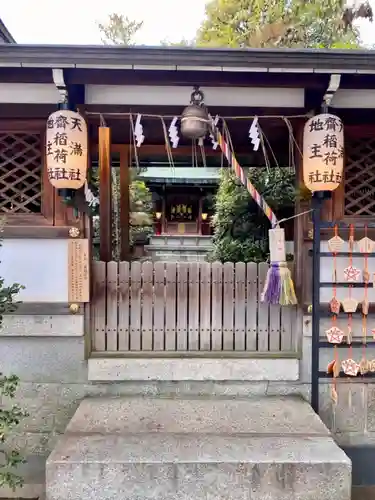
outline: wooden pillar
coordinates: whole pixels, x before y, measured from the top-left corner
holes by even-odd
[[[166,232],[166,195],[167,197],[166,191],[165,184],[163,187],[162,207],[162,211],[161,228],[161,234],[165,234]]]
[[[101,261],[108,262],[112,259],[112,197],[111,174],[111,132],[109,127],[99,127],[99,142],[98,146],[99,168],[99,180],[100,186],[99,190],[100,202],[99,212],[100,216],[100,250],[99,252]]]
[[[129,191],[131,181],[130,170],[130,151],[128,147],[123,147],[120,152],[120,225],[121,241],[120,258],[122,261],[126,261],[130,260],[130,189]]]
[[[301,306],[306,299],[306,287],[312,287],[312,282],[306,283],[309,280],[306,271],[309,267],[306,260],[307,256],[307,251],[305,243],[305,239],[307,236],[308,222],[310,218],[310,214],[305,215],[294,218],[294,276],[297,298]],[[295,214],[298,215],[310,209],[311,205],[311,200],[301,200],[301,189],[304,185],[303,180],[303,160],[301,156],[303,149],[303,137],[304,121],[302,120],[295,123],[294,132],[297,144],[295,153],[296,163],[296,183],[297,197],[295,205]]]
[[[199,198],[199,206],[198,223],[198,233],[201,234],[202,234],[202,203],[203,199],[202,198],[202,193],[200,189]]]

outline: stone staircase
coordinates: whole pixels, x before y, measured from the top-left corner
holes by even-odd
[[[212,242],[212,238],[209,236],[193,235],[163,235],[159,236],[152,236],[149,243],[145,248],[149,257],[154,261],[193,262],[205,261],[208,253],[213,249]]]
[[[246,400],[230,399],[104,398],[85,399],[80,405],[63,436],[48,459],[46,469],[46,488],[47,500],[181,500],[277,500],[349,500],[351,485],[351,462],[334,442],[327,429],[305,401],[296,397],[262,397]]]

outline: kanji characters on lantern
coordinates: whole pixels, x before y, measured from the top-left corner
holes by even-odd
[[[85,120],[79,113],[68,110],[59,110],[50,115],[47,121],[46,136],[46,159],[48,179],[55,188],[62,189],[78,189],[84,185],[86,180],[87,164],[87,126]]]
[[[336,189],[342,181],[344,150],[344,136],[343,123],[339,117],[328,113],[324,113],[311,118],[306,122],[304,130],[303,157],[303,169],[304,183],[309,190],[313,192],[322,191],[332,191]]]

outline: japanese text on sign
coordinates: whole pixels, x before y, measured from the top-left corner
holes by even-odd
[[[89,264],[88,239],[74,239],[68,241],[68,278],[69,284],[68,301],[71,303],[80,303],[89,301]]]
[[[87,126],[85,120],[78,113],[67,110],[62,110],[52,114],[47,120],[46,143],[46,157],[48,177],[52,184],[58,188],[68,188],[77,189],[83,185],[86,179],[87,159]]]
[[[334,190],[342,181],[343,162],[344,154],[343,127],[342,121],[336,116],[328,114],[323,114],[312,118],[306,123],[304,133],[304,181],[306,185],[311,191],[330,190]]]

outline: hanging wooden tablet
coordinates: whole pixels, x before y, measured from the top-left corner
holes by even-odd
[[[327,374],[333,374],[335,362],[335,360],[332,360],[327,366]]]
[[[353,360],[353,351],[352,342],[353,332],[352,328],[353,314],[356,310],[358,306],[358,301],[352,297],[352,291],[353,285],[349,283],[349,298],[345,300],[345,307],[348,314],[348,333],[347,340],[349,345],[348,352],[348,359],[342,362],[342,367],[345,374],[349,376],[357,376],[359,369],[359,364]],[[354,244],[350,244],[349,261],[349,265],[347,269],[357,270],[353,266],[353,250]],[[349,233],[349,240],[354,243],[354,227],[351,223]],[[357,279],[357,272],[355,276],[353,272],[353,279]],[[352,281],[350,278],[350,274],[346,274],[350,281]]]
[[[337,361],[339,360],[334,359],[328,364],[327,369],[327,374],[329,374],[336,378],[339,376],[340,372],[340,363]]]
[[[325,332],[329,343],[336,344],[341,344],[343,340],[344,336],[344,332],[336,326],[333,326]]]
[[[352,265],[350,265],[344,269],[344,277],[347,282],[356,282],[359,280],[361,273],[360,269],[357,268]]]
[[[369,361],[369,366],[370,372],[374,373],[375,371],[375,359]]]
[[[357,376],[359,371],[359,364],[354,361],[352,358],[342,361],[342,368],[345,374],[349,376]]]
[[[336,286],[337,280],[337,253],[334,249],[333,255],[333,296],[332,300],[330,302],[330,307],[332,314],[332,324],[331,328],[328,332],[327,338],[332,341],[336,341],[334,344],[334,360],[331,367],[333,378],[333,382],[331,390],[331,395],[334,406],[337,404],[338,398],[336,387],[336,378],[339,377],[341,368],[339,358],[337,344],[342,342],[343,338],[343,334],[342,330],[338,329],[336,325],[338,313],[340,312],[341,304],[337,297],[337,290]],[[333,249],[340,247],[338,233],[338,228],[335,224],[334,231],[334,237],[331,241],[331,247]]]
[[[330,310],[333,314],[338,315],[340,311],[341,305],[340,301],[334,296],[331,300],[329,304],[330,306]]]
[[[353,313],[355,313],[358,307],[358,301],[355,299],[351,297],[346,297],[342,302],[344,312],[352,314]]]
[[[328,246],[329,250],[333,253],[339,253],[343,246],[345,242],[344,241],[341,237],[336,234],[334,237],[329,240],[328,241]]]
[[[361,375],[365,375],[366,374],[370,371],[371,363],[364,357],[363,356],[359,364],[359,370]]]
[[[362,310],[362,314],[365,316],[367,316],[369,311],[369,302],[366,297],[362,302],[361,304]]]
[[[331,375],[335,378],[339,377],[341,368],[340,365],[339,361],[337,359],[334,359],[328,364],[327,369],[327,374]]]
[[[370,277],[368,270],[368,253],[373,251],[375,247],[374,242],[367,237],[367,225],[365,225],[365,237],[359,241],[359,247],[361,252],[364,253],[364,266],[363,277],[365,285],[364,286],[364,299],[362,302],[362,335],[363,349],[362,358],[360,362],[360,373],[363,375],[369,372],[369,365],[367,359],[366,353],[367,335],[367,316],[369,311],[368,290],[368,284]]]
[[[362,253],[366,254],[373,253],[375,249],[375,242],[366,236],[365,237],[359,240],[358,243],[359,252]]]

